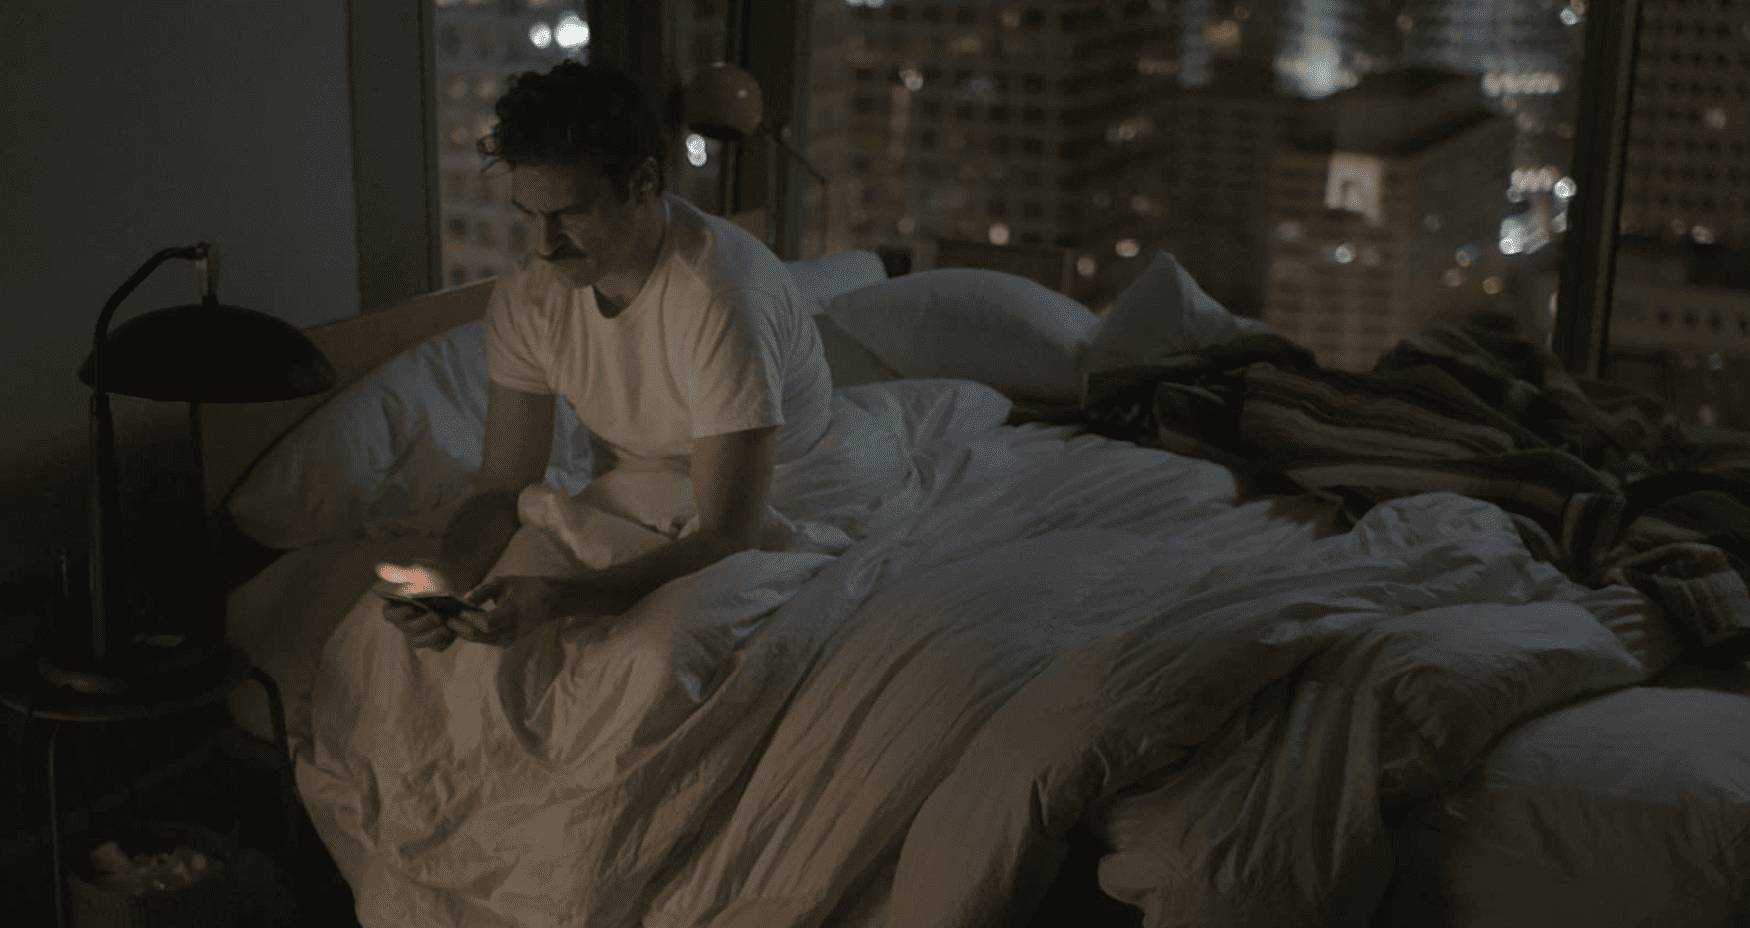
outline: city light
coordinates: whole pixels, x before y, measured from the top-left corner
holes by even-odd
[[[991,223],[988,230],[988,240],[995,245],[1007,245],[1010,239],[1010,230],[1007,224],[999,221]]]
[[[908,90],[914,92],[920,91],[924,85],[923,75],[916,67],[907,67],[900,72],[901,81]]]
[[[1426,231],[1431,232],[1438,232],[1442,227],[1443,223],[1443,219],[1440,213],[1436,212],[1429,212],[1423,218],[1422,224]]]
[[[989,104],[1000,103],[1001,94],[997,83],[993,77],[986,75],[976,75],[967,79],[956,93],[956,99]]]
[[[1278,74],[1293,79],[1305,96],[1316,99],[1353,86],[1359,82],[1359,76],[1352,70],[1342,65],[1337,46],[1325,35],[1313,34],[1307,37],[1299,56],[1278,58],[1275,63]]]
[[[1485,293],[1491,295],[1496,295],[1500,293],[1504,286],[1503,279],[1498,275],[1492,275],[1484,279],[1482,286]]]
[[[1559,18],[1563,24],[1569,26],[1576,26],[1581,20],[1581,16],[1570,7],[1565,7],[1560,11]]]
[[[544,23],[537,23],[529,29],[529,40],[536,48],[545,49],[552,44],[553,35],[550,27]]]
[[[916,231],[917,223],[914,217],[909,216],[905,216],[898,220],[897,228],[901,235],[911,235]]]
[[[1559,74],[1547,72],[1508,73],[1490,72],[1482,76],[1482,86],[1486,95],[1493,97],[1504,95],[1546,95],[1560,93],[1564,86],[1562,78]]]
[[[707,144],[705,138],[695,133],[689,135],[686,140],[687,157],[690,164],[696,167],[702,167],[706,165],[708,160]]]
[[[1137,256],[1140,251],[1140,244],[1134,239],[1126,238],[1118,241],[1115,245],[1115,251],[1117,255],[1123,258],[1131,258]]]
[[[1699,244],[1709,244],[1713,243],[1715,237],[1711,229],[1707,226],[1698,224],[1691,229],[1691,234],[1694,241]]]
[[[590,40],[590,31],[588,25],[574,13],[569,13],[560,19],[559,23],[554,33],[554,37],[558,44],[567,49],[574,49],[588,44]]]
[[[1382,197],[1385,162],[1380,156],[1338,150],[1332,154],[1326,181],[1324,203],[1327,208],[1345,210],[1362,214],[1367,217],[1369,225],[1377,227],[1385,224]]]
[[[1227,55],[1238,51],[1241,39],[1241,28],[1238,22],[1231,20],[1223,20],[1207,25],[1205,32],[1205,40],[1210,50],[1218,54]]]
[[[1299,242],[1302,236],[1302,229],[1299,223],[1291,221],[1283,221],[1277,227],[1278,238],[1286,242]]]
[[[1564,176],[1554,184],[1553,191],[1557,197],[1564,199],[1569,199],[1573,197],[1577,191],[1577,186],[1575,181],[1570,176]]]
[[[1511,173],[1511,187],[1522,192],[1538,192],[1554,190],[1559,186],[1559,169],[1552,165],[1548,165],[1538,168],[1516,168]],[[1570,188],[1573,182],[1568,178],[1560,178],[1568,181]]]
[[[1549,235],[1540,228],[1528,224],[1529,220],[1519,217],[1509,217],[1501,220],[1498,246],[1502,255],[1528,254],[1537,251],[1549,242]]]
[[[1332,252],[1332,258],[1336,263],[1345,265],[1351,263],[1355,256],[1355,250],[1352,245],[1345,243],[1335,247]]]
[[[1086,278],[1094,276],[1097,272],[1098,268],[1098,264],[1095,258],[1090,255],[1082,255],[1077,259],[1076,266],[1077,273],[1082,277]]]
[[[1727,114],[1723,108],[1716,106],[1705,111],[1704,119],[1709,128],[1716,130],[1724,130],[1727,126]]]
[[[1463,284],[1464,277],[1462,272],[1455,268],[1447,270],[1444,274],[1444,281],[1447,286],[1455,288]]]
[[[1115,145],[1135,140],[1152,132],[1154,125],[1153,119],[1145,115],[1135,117],[1113,124],[1107,128],[1105,135],[1107,142]]]

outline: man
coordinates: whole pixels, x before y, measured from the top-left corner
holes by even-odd
[[[541,622],[572,615],[618,616],[662,584],[759,545],[775,465],[806,454],[830,425],[831,382],[817,331],[777,256],[745,231],[664,192],[665,145],[659,123],[633,80],[611,66],[565,62],[544,73],[520,74],[496,104],[497,124],[478,150],[509,165],[513,201],[531,233],[533,251],[495,285],[486,316],[489,393],[482,462],[472,493],[446,528],[436,568],[471,601],[493,607],[449,620],[403,605],[385,605],[384,614],[417,647],[446,648],[456,636],[491,644],[509,643]],[[615,467],[671,467],[689,473],[699,520],[697,531],[624,563],[566,578],[503,576],[479,586],[519,528],[518,497],[523,488],[542,482],[551,449],[555,395],[565,398]]]

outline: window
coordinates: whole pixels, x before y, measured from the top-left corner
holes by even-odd
[[[515,0],[500,0],[490,3],[438,3],[434,5],[438,104],[443,122],[439,149],[440,211],[445,232],[442,278],[452,286],[494,275],[528,249],[528,236],[509,200],[508,175],[501,165],[484,174],[475,143],[494,123],[493,106],[513,75],[526,70],[544,70],[569,57],[587,58],[587,45],[566,47],[556,36],[553,26],[572,16],[587,23],[585,4],[576,0],[548,0],[537,5]]]
[[[1008,223],[1017,244],[1030,235],[1100,258],[1092,275],[1076,275],[1072,296],[1095,308],[1109,303],[1147,263],[1113,255],[1116,241],[1171,248],[1216,301],[1249,317],[1292,312],[1309,325],[1326,324],[1345,358],[1369,368],[1383,342],[1431,320],[1485,309],[1510,315],[1533,339],[1547,336],[1546,282],[1557,270],[1571,193],[1578,54],[1590,14],[1567,26],[1550,9],[1479,18],[1420,15],[1388,59],[1361,28],[1332,34],[1336,62],[1296,50],[1308,28],[1287,15],[1249,19],[1235,74],[1269,74],[1262,84],[1228,80],[1225,70],[1196,64],[1184,49],[1234,14],[1230,6],[1142,1],[1050,5],[1018,0],[989,4],[886,0],[879,29],[859,24],[868,4],[826,3],[811,7],[817,49],[865,30],[857,62],[815,63],[816,106],[807,151],[829,174],[875,180],[866,159],[899,148],[917,168],[879,186],[868,210],[884,218],[855,233],[851,208],[830,218],[834,239],[854,248],[898,244],[897,221],[908,214],[921,229],[983,240],[993,219]],[[1704,52],[1709,69],[1726,49],[1665,33],[1644,42],[1641,68],[1659,79],[1630,143],[1635,185],[1625,190],[1624,215],[1657,214],[1655,238],[1679,217],[1692,244],[1698,222],[1719,244],[1750,229],[1748,189],[1731,175],[1750,160],[1734,114],[1750,96],[1750,68],[1733,49],[1726,68],[1692,76],[1691,58]],[[920,49],[954,47],[971,35],[983,51],[932,77],[905,113],[884,111],[886,97],[859,104],[854,68],[931,67]],[[958,202],[905,189],[935,167],[967,192]],[[1315,133],[1327,109],[1360,129],[1352,152]],[[1700,303],[1700,334],[1731,336],[1738,317],[1722,312],[1717,333]],[[1709,129],[1706,112],[1716,106],[1729,115],[1728,131]],[[1368,113],[1417,113],[1433,108],[1447,118],[1400,119]],[[1419,69],[1408,83],[1366,70]],[[1694,181],[1662,180],[1656,171],[1691,169]],[[1314,285],[1333,289],[1327,306],[1307,301]],[[1351,244],[1347,263],[1328,258],[1344,242]],[[1681,70],[1663,67],[1667,54],[1680,51]],[[843,120],[840,113],[867,109],[870,119]],[[1448,270],[1462,271],[1458,288],[1446,285]],[[1276,232],[1292,224],[1293,241]]]

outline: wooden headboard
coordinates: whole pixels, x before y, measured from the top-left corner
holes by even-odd
[[[327,357],[336,372],[336,385],[328,392],[315,396],[280,402],[208,405],[201,407],[206,510],[220,512],[232,489],[278,439],[330,398],[403,351],[438,334],[482,318],[496,278],[490,278],[436,292],[390,308],[311,327],[305,331]]]

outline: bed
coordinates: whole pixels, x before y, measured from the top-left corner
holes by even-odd
[[[319,833],[354,892],[362,925],[943,926],[1086,924],[1110,902],[1117,923],[1156,926],[1719,926],[1750,923],[1750,680],[1735,659],[1704,660],[1719,639],[1671,606],[1705,580],[1716,625],[1735,616],[1731,577],[1676,569],[1575,580],[1571,535],[1539,533],[1534,509],[1488,499],[1477,476],[1369,497],[1311,465],[1260,471],[1221,436],[1221,380],[1171,376],[1234,345],[1281,352],[1262,325],[1228,315],[1163,253],[1104,320],[1034,282],[969,268],[885,278],[874,255],[852,253],[789,266],[816,313],[835,384],[834,428],[806,468],[780,474],[784,539],[664,587],[610,629],[557,622],[516,646],[412,653],[369,616],[373,563],[431,554],[477,463],[485,385],[478,324],[490,281],[310,330],[341,376],[330,395],[287,404],[204,408],[210,499],[235,535],[227,632],[284,690],[299,790]],[[561,411],[542,497],[556,507],[597,485],[588,435]],[[558,564],[579,531],[558,509],[526,526],[528,564]],[[1691,559],[1733,549],[1733,538],[1654,519]],[[266,706],[242,691],[231,708],[243,728],[266,735]],[[1097,898],[1065,888],[1070,873],[1097,875]],[[675,517],[667,511],[628,516],[648,529]],[[1150,398],[1143,413],[1122,410],[1124,391]]]

